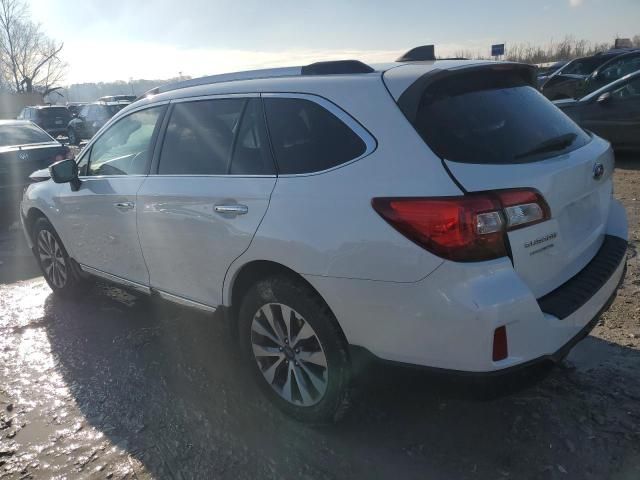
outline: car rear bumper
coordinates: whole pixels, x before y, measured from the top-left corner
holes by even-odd
[[[619,202],[613,200],[610,224],[607,229],[607,239],[590,264],[577,275],[555,291],[555,301],[550,303],[548,295],[538,300],[514,270],[509,259],[469,264],[446,262],[420,282],[412,283],[379,282],[310,276],[306,277],[327,301],[337,318],[350,344],[364,348],[382,360],[469,373],[496,373],[524,365],[562,357],[592,329],[600,312],[607,307],[622,280],[626,263],[626,218]],[[508,357],[499,361],[492,360],[494,330],[503,326],[507,329]],[[554,314],[542,310],[552,304]],[[594,281],[594,271],[601,275]],[[606,271],[602,271],[603,264],[608,264]],[[566,307],[573,301],[573,308]]]

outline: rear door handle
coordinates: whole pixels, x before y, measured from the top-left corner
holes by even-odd
[[[236,204],[232,204],[230,205],[217,205],[214,207],[214,211],[221,214],[228,215],[243,215],[248,213],[248,208],[246,205]]]
[[[135,205],[134,202],[133,202],[127,201],[129,202],[120,202],[114,203],[114,206],[118,209],[124,211],[133,209]]]

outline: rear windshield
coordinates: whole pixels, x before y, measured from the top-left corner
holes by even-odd
[[[43,118],[69,117],[69,110],[65,107],[55,107],[51,108],[47,108],[39,109],[39,115]]]
[[[21,145],[39,143],[52,142],[55,140],[39,128],[33,125],[24,124],[22,125],[0,125],[0,147],[4,147],[16,145]]]
[[[531,162],[570,151],[586,144],[591,139],[584,131],[542,95],[515,75],[511,76],[507,72],[484,71],[464,74],[438,81],[427,88],[421,99],[414,123],[415,128],[432,150],[442,158],[453,161],[468,163],[503,164]]]

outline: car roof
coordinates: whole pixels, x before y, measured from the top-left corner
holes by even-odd
[[[125,105],[129,105],[131,102],[124,100],[120,100],[122,101],[101,101],[91,102],[90,105],[111,106]]]
[[[172,84],[163,85],[150,90],[131,105],[142,105],[141,102],[150,103],[202,95],[236,93],[263,92],[276,91],[286,85],[290,89],[294,85],[300,85],[300,90],[305,92],[305,87],[315,82],[325,83],[328,78],[340,79],[353,81],[359,79],[364,81],[373,77],[379,78],[391,71],[403,73],[394,73],[394,78],[403,78],[404,82],[395,82],[410,84],[422,75],[433,71],[448,70],[482,64],[511,63],[485,60],[444,59],[440,60],[401,62],[392,62],[367,65],[354,61],[368,69],[355,73],[325,73],[321,74],[305,73],[305,67],[297,66],[235,72],[192,79]]]

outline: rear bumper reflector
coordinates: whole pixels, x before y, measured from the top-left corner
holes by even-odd
[[[499,361],[504,359],[508,357],[508,353],[507,334],[505,325],[497,328],[494,332],[493,347],[493,352],[492,357],[493,361]]]
[[[600,249],[587,266],[577,274],[558,288],[538,299],[538,304],[543,312],[554,316],[560,319],[566,318],[583,306],[611,277],[625,257],[627,248],[627,241],[618,237],[607,235]]]

